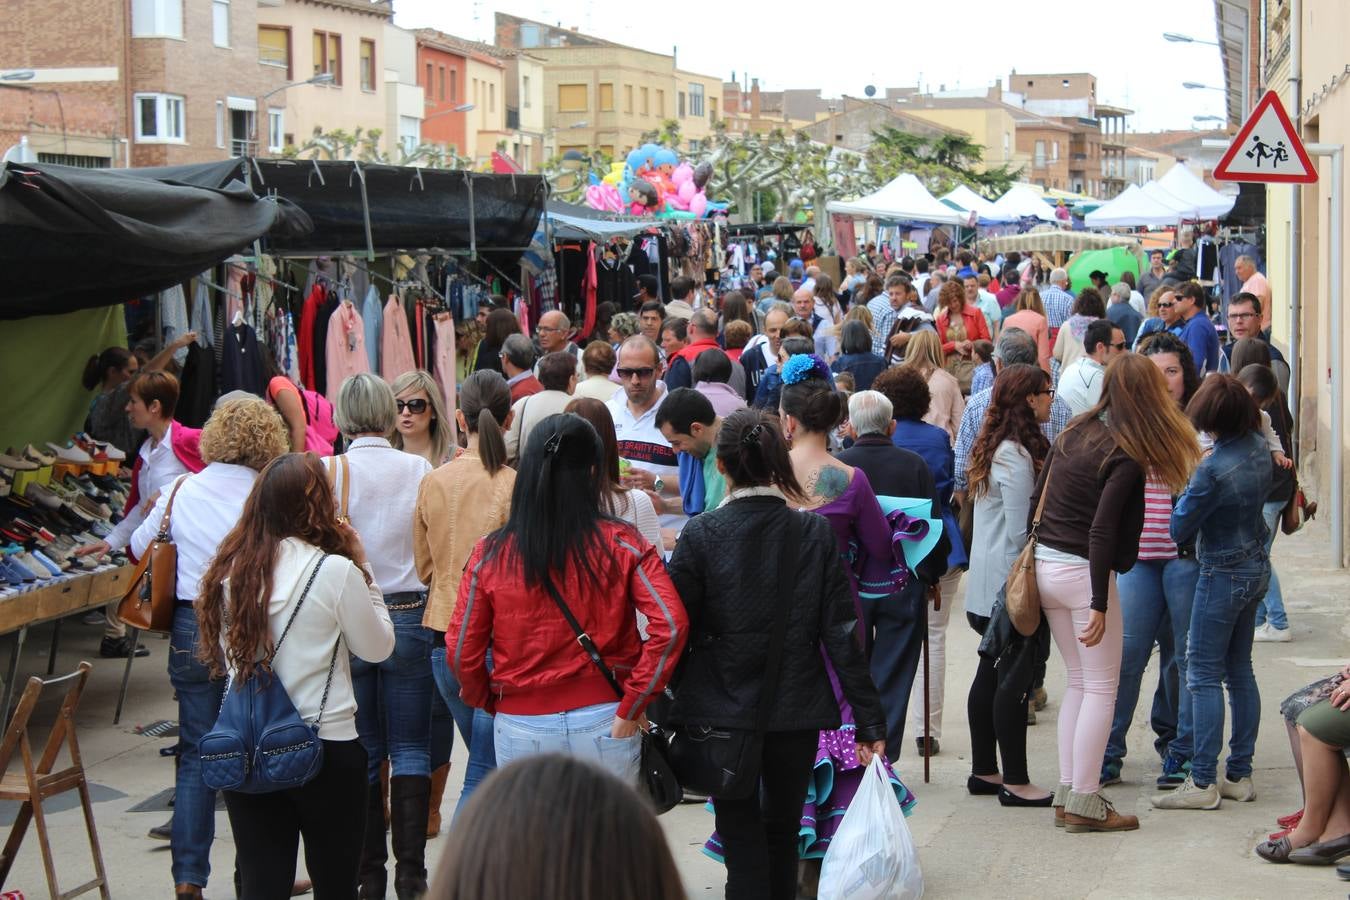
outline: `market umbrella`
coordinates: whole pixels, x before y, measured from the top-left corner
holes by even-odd
[[[1069,262],[1066,269],[1073,286],[1086,286],[1090,284],[1089,273],[1100,270],[1106,273],[1108,285],[1121,281],[1121,274],[1127,270],[1137,279],[1140,271],[1138,258],[1128,249],[1121,247],[1114,247],[1105,249],[1087,250],[1078,253]]]

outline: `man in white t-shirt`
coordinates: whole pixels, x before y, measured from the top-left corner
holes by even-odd
[[[683,513],[679,484],[677,455],[656,424],[656,413],[668,391],[660,379],[658,347],[648,339],[639,335],[628,338],[620,347],[616,372],[623,389],[615,394],[606,404],[614,421],[619,456],[630,464],[623,476],[625,485],[643,490],[651,496],[668,538],[673,538],[688,519]]]
[[[1085,355],[1072,363],[1061,372],[1057,390],[1060,399],[1067,405],[1074,416],[1082,414],[1095,406],[1101,397],[1104,370],[1109,361],[1124,350],[1126,345],[1124,331],[1108,319],[1097,319],[1090,323],[1085,331],[1084,342]]]

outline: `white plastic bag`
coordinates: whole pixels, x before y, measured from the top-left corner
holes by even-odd
[[[916,900],[923,895],[924,887],[916,849],[902,810],[879,757],[874,756],[824,857],[817,895],[819,900]]]

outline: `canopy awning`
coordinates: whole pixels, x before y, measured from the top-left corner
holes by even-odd
[[[980,195],[965,185],[959,185],[940,198],[942,202],[968,212],[974,212],[980,222],[997,223],[1005,220],[999,218],[994,208],[994,203]]]
[[[1004,221],[1015,221],[1025,218],[1034,218],[1048,223],[1056,220],[1052,209],[1036,191],[1026,185],[1014,184],[1005,194],[992,204],[992,217]]]
[[[1178,200],[1182,208],[1194,214],[1187,218],[1201,219],[1221,217],[1227,215],[1234,205],[1236,198],[1222,194],[1205,183],[1187,167],[1183,165],[1174,165],[1161,177],[1156,180],[1157,187]]]
[[[965,225],[969,219],[968,214],[955,210],[933,197],[915,175],[906,173],[900,175],[871,195],[852,201],[832,201],[827,204],[827,212],[863,218],[873,218],[885,223],[902,223],[909,222],[931,224]]]
[[[548,200],[545,215],[547,232],[553,239],[606,241],[618,237],[630,237],[650,231],[655,227],[664,227],[673,221],[615,215],[584,206],[556,200]]]
[[[979,249],[1005,253],[1010,251],[1039,252],[1076,252],[1083,250],[1116,247],[1131,247],[1139,244],[1138,238],[1122,235],[1115,235],[1082,231],[1073,231],[1054,229],[984,239],[978,242]]]

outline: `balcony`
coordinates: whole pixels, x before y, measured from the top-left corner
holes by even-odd
[[[257,143],[251,140],[238,138],[229,140],[231,158],[238,158],[256,155]]]

